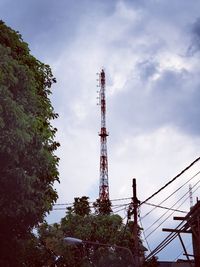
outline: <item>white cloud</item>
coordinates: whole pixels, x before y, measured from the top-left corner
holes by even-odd
[[[182,132],[183,128],[176,126],[175,115],[171,112],[173,103],[173,109],[179,108],[180,101],[176,98],[191,97],[192,88],[198,86],[198,79],[194,70],[198,63],[196,59],[183,57],[184,52],[186,52],[189,38],[181,23],[181,16],[178,20],[174,15],[169,19],[156,16],[152,11],[153,6],[136,8],[126,5],[125,2],[119,1],[112,13],[106,14],[99,13],[94,17],[83,16],[79,29],[71,42],[66,44],[66,49],[58,54],[58,59],[51,59],[55,74],[59,82],[54,94],[55,108],[60,114],[60,119],[56,126],[59,131],[58,138],[62,145],[59,154],[61,158],[60,167],[61,186],[58,186],[60,201],[71,202],[74,196],[81,195],[89,195],[93,198],[95,194],[90,191],[96,186],[94,191],[98,194],[100,144],[98,134],[100,127],[100,112],[96,104],[96,80],[95,73],[99,71],[101,67],[105,67],[107,82],[107,117],[109,134],[108,143],[110,191],[112,198],[119,197],[128,197],[131,193],[131,178],[138,177],[138,192],[145,187],[143,198],[147,196],[164,183],[160,179],[167,179],[192,160],[197,153],[196,148],[196,142],[199,142],[198,138]],[[172,83],[173,88],[167,93],[165,87],[170,88],[168,82]],[[187,95],[183,94],[184,89],[191,88]],[[187,22],[194,21],[193,17],[189,15]],[[141,62],[149,63],[142,67]],[[192,75],[187,77],[186,70]]]
[[[171,178],[176,175],[179,171],[185,167],[198,156],[198,145],[200,141],[199,137],[191,139],[189,136],[182,133],[177,129],[169,126],[157,129],[154,131],[137,135],[130,136],[126,136],[126,138],[113,146],[110,165],[110,177],[111,188],[113,188],[113,198],[119,197],[117,188],[120,188],[125,185],[129,188],[129,195],[131,195],[131,179],[135,177],[137,178],[138,188],[138,194],[140,195],[140,199],[143,200],[146,198],[156,190],[165,184]]]
[[[100,111],[96,104],[96,72],[105,67],[107,85],[106,89],[107,99],[107,124],[110,135],[108,139],[108,152],[110,192],[111,199],[132,196],[132,178],[136,177],[138,186],[138,197],[143,200],[160,187],[198,156],[199,138],[199,88],[200,84],[199,71],[199,58],[194,56],[194,53],[187,54],[189,46],[195,48],[190,44],[193,40],[191,34],[192,26],[199,15],[200,3],[178,0],[172,2],[151,0],[149,1],[114,1],[111,6],[108,1],[104,2],[94,2],[86,7],[79,1],[79,9],[68,3],[64,9],[64,1],[59,5],[55,4],[56,12],[54,16],[51,4],[48,5],[50,11],[38,28],[35,27],[37,12],[33,12],[28,28],[21,24],[21,28],[31,39],[29,29],[32,20],[32,31],[35,35],[31,40],[32,52],[51,65],[58,82],[52,96],[53,105],[61,117],[54,123],[58,130],[57,140],[62,144],[57,154],[61,158],[59,167],[61,185],[56,185],[59,195],[59,202],[71,202],[75,196],[88,195],[93,199],[98,198],[100,142],[98,135],[100,128]],[[23,16],[17,13],[16,17],[19,25]],[[13,24],[13,15],[9,12],[7,16]],[[54,213],[52,219],[57,219],[61,216]],[[21,12],[27,14],[28,6]],[[52,27],[52,31],[45,31],[48,24],[48,30]],[[58,25],[62,20],[62,28]],[[59,11],[62,15],[58,20]],[[34,4],[35,11],[38,5]],[[170,188],[175,190],[175,185]]]

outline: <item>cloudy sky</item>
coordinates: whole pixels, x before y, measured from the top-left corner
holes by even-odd
[[[111,199],[131,197],[132,193],[132,178],[137,177],[138,198],[142,201],[162,186],[199,156],[200,134],[200,126],[199,122],[200,110],[199,100],[200,96],[200,1],[176,0],[171,1],[163,0],[49,0],[0,0],[0,11],[1,19],[9,26],[20,32],[25,40],[29,45],[32,54],[40,60],[50,65],[58,82],[53,88],[52,103],[55,109],[59,114],[59,119],[53,123],[58,129],[57,140],[62,144],[57,153],[60,158],[60,184],[55,185],[59,195],[58,203],[67,203],[72,202],[75,196],[88,195],[92,201],[98,197],[100,140],[98,134],[100,127],[100,110],[97,104],[97,74],[103,67],[106,73],[107,129],[110,133],[108,141],[109,182]],[[50,222],[59,221],[64,212],[54,210],[49,218]],[[157,241],[158,235],[150,241],[153,248]],[[198,167],[185,177],[186,180],[197,171]],[[179,255],[171,253],[171,260]],[[168,192],[163,192],[163,196],[167,198]],[[161,199],[157,199],[153,202],[157,204]],[[196,190],[194,197],[198,196]],[[189,199],[187,205],[189,210]]]

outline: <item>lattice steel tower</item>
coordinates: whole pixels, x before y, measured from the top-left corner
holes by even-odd
[[[102,69],[99,75],[99,88],[100,86],[99,95],[99,104],[101,107],[101,130],[99,134],[101,147],[100,148],[100,176],[99,193],[99,197],[100,201],[105,200],[109,200],[109,193],[108,174],[108,169],[107,150],[107,139],[108,133],[106,129],[106,107],[105,88],[105,73],[103,69]]]

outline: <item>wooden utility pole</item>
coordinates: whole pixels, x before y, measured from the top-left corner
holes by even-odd
[[[133,233],[133,237],[135,242],[134,247],[134,253],[135,263],[135,267],[140,267],[139,247],[138,227],[138,206],[139,202],[137,198],[136,181],[135,177],[133,180],[132,188],[133,186],[133,214],[134,218]]]
[[[180,240],[184,250],[184,254],[187,258],[190,265],[196,267],[200,267],[200,201],[197,201],[196,205],[192,207],[189,213],[184,217],[174,217],[174,220],[179,220],[183,222],[185,224],[182,224],[178,227],[175,229],[169,229],[164,228],[163,231],[172,232],[176,232]],[[194,255],[190,255],[187,253],[186,248],[181,237],[181,233],[188,233],[192,234],[193,247],[193,251]],[[194,266],[193,263],[189,257],[194,257]]]
[[[191,209],[190,214],[191,212],[190,219],[191,220],[187,220],[187,223],[190,225],[192,233],[193,248],[195,264],[195,267],[199,267],[200,265],[200,202],[198,201],[195,206]]]

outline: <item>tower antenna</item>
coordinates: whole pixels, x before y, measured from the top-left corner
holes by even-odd
[[[108,169],[107,148],[107,139],[108,133],[106,129],[106,108],[105,87],[105,73],[104,69],[102,69],[99,75],[99,88],[100,86],[99,95],[99,104],[101,107],[101,129],[99,134],[100,138],[100,174],[99,195],[99,200],[102,201],[109,200],[109,194],[108,173]]]

